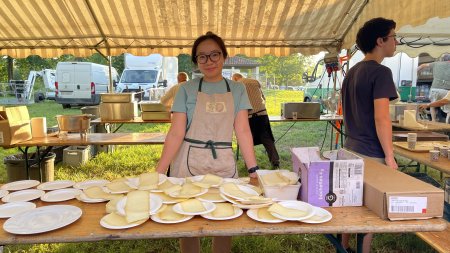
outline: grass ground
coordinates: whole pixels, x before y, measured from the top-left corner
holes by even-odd
[[[80,181],[90,178],[102,178],[111,179],[131,175],[136,175],[153,169],[158,161],[162,150],[162,146],[120,146],[112,153],[101,153],[83,166],[74,168],[58,164],[55,169],[55,179],[68,179]],[[162,239],[160,240],[104,241],[100,242],[80,243],[66,243],[6,246],[3,252],[98,252],[102,253],[117,252],[177,252],[179,248],[177,239]],[[252,236],[233,238],[233,252],[252,253],[256,250],[260,253],[280,252],[284,253],[303,252],[335,252],[334,247],[321,235],[307,234],[293,235]],[[323,146],[324,150],[329,149],[331,137],[329,130],[323,122],[307,122],[303,123],[273,123],[272,128],[281,160],[281,169],[292,169],[290,153],[290,148],[304,146]],[[430,247],[413,234],[377,234],[372,245],[373,252],[435,252]],[[47,126],[56,125],[55,115],[62,114],[80,114],[80,108],[64,109],[53,101],[45,102],[28,106],[31,117],[42,116],[47,117]],[[284,102],[303,101],[301,92],[295,91],[277,91],[271,90],[266,93],[268,111],[270,115],[280,115],[280,104]],[[124,126],[119,130],[123,132],[167,132],[170,124],[129,124]],[[265,152],[261,145],[254,147],[259,166],[263,168],[271,168]],[[203,252],[211,252],[211,238],[203,238],[202,243]],[[17,149],[0,149],[0,159],[8,155],[18,153]],[[0,162],[0,182],[3,183],[7,181],[5,165]],[[238,164],[241,172],[246,172],[241,158]],[[439,174],[435,171],[429,171],[435,179],[439,179]]]

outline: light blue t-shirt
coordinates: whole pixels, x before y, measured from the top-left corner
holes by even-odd
[[[187,114],[187,127],[190,126],[195,109],[200,78],[196,78],[187,82],[179,88],[174,101],[171,111],[174,112],[182,112]],[[235,82],[231,80],[227,79],[234,100],[235,116],[239,111],[244,110],[248,110],[253,109],[249,101],[246,89],[244,85],[239,82]],[[227,88],[224,79],[219,82],[209,82],[203,81],[202,86],[202,92],[210,95],[215,94],[222,94],[227,92]]]

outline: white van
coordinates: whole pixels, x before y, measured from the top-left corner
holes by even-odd
[[[70,108],[71,105],[95,105],[100,103],[100,93],[109,93],[109,67],[105,65],[102,65],[89,62],[58,62],[56,69],[56,80],[55,84],[56,90],[55,99],[57,103],[62,104],[63,108]],[[113,82],[118,82],[118,74],[115,68],[111,68]]]

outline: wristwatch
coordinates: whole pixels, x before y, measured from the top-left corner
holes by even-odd
[[[259,168],[258,166],[255,166],[249,169],[248,170],[249,175],[250,174],[255,172],[260,169]]]

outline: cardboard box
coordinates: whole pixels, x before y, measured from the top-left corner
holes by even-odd
[[[85,163],[89,160],[90,156],[90,146],[72,146],[65,148],[63,151],[63,164],[75,167],[81,165]]]
[[[303,148],[295,148],[291,149],[293,164],[293,171],[299,173],[301,180],[301,190],[300,199],[316,206],[324,207],[331,206],[335,207],[342,206],[362,206],[363,202],[363,189],[364,163],[363,159],[358,156],[343,149],[334,152],[334,156],[329,160],[321,159],[320,154],[319,147],[305,147]]]
[[[29,140],[32,138],[29,114],[26,106],[20,106],[16,107],[12,107],[6,108],[2,111],[0,111],[0,146],[9,146],[20,142]]]
[[[383,219],[397,220],[416,219],[422,219],[443,216],[444,200],[444,191],[422,181],[369,159],[365,159],[364,192],[364,205],[370,209]]]
[[[277,172],[275,171],[277,170],[256,170],[259,184],[262,187],[265,197],[277,199],[278,201],[285,200],[297,200],[299,194],[299,190],[301,185],[298,181],[295,185],[277,186],[268,186],[264,184],[261,178],[264,175]],[[282,171],[288,171],[286,170],[279,170]]]
[[[293,118],[293,112],[297,112],[297,118],[316,119],[320,118],[320,103],[316,102],[290,102],[286,103],[282,103],[281,106],[281,116],[287,119],[289,119]]]

